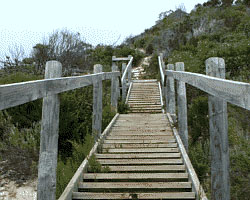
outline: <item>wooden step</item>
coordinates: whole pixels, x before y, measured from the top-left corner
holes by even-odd
[[[96,154],[96,158],[99,159],[124,159],[128,158],[128,159],[145,158],[180,158],[180,153],[143,153],[137,154],[139,153],[122,154],[113,154],[103,153],[101,154]]]
[[[165,143],[176,142],[176,140],[174,139],[170,139],[167,141],[157,140],[153,140],[153,139],[151,140],[105,140],[104,143],[109,144],[115,143],[118,144],[161,144]]]
[[[79,189],[124,189],[122,188],[129,189],[155,189],[178,188],[178,189],[183,188],[191,189],[191,183],[189,182],[114,182],[116,183],[110,182],[80,182],[79,185]]]
[[[135,131],[131,132],[125,131],[120,132],[116,131],[117,132],[112,132],[112,133],[108,135],[110,136],[130,136],[134,137],[145,136],[151,136],[152,139],[152,136],[164,136],[162,137],[167,136],[173,136],[173,133],[169,132],[171,131],[167,132],[143,132]]]
[[[86,173],[84,174],[83,175],[83,179],[92,179],[99,180],[97,179],[104,180],[106,179],[111,180],[125,180],[129,179],[131,180],[138,179],[143,180],[143,179],[147,180],[149,179],[156,180],[161,181],[159,180],[174,179],[188,179],[188,173]]]
[[[185,166],[183,165],[153,165],[155,166],[149,165],[143,165],[125,166],[126,165],[122,166],[118,165],[114,166],[110,165],[112,166],[109,166],[109,171],[112,172],[162,172],[177,171],[184,172],[185,170]]]
[[[103,193],[85,192],[73,192],[73,199],[195,199],[195,193],[193,192],[166,192],[148,193],[113,193],[107,192]]]
[[[177,147],[177,143],[168,143],[164,144],[102,144],[102,148],[104,149],[121,148],[172,148]]]
[[[141,135],[137,136],[133,135],[125,136],[114,135],[110,136],[105,137],[109,140],[148,140],[152,139],[157,140],[167,140],[171,139],[171,140],[175,139],[174,136],[167,136],[169,135],[161,136],[145,136]]]
[[[165,153],[163,152],[167,153],[170,152],[175,153],[179,153],[178,148],[130,148],[132,149],[128,148],[123,148],[123,144],[120,144],[120,148],[112,149],[107,149],[106,153],[161,153],[159,152]]]

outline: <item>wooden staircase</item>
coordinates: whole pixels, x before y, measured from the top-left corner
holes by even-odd
[[[83,174],[83,179],[78,185],[78,192],[73,192],[72,199],[195,199],[195,192],[192,191],[192,185],[175,137],[166,116],[161,111],[161,106],[160,93],[157,81],[152,81],[144,82],[134,82],[132,88],[128,101],[132,111],[137,113],[121,114],[113,125],[109,133],[103,141],[100,149],[95,153],[95,157],[105,171],[96,173],[89,171]],[[153,112],[158,114],[148,114]]]
[[[155,80],[140,80],[136,81],[133,81],[132,84],[131,90],[129,94],[128,103],[130,110],[131,113],[161,113],[162,111],[162,103],[160,95],[159,83]]]

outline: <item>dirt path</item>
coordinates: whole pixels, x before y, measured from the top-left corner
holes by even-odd
[[[132,71],[132,78],[133,80],[137,80],[142,79],[143,75],[147,72],[144,71],[144,67],[145,67],[149,66],[151,58],[153,57],[151,56],[147,56],[149,57],[144,57],[138,67],[133,68]]]

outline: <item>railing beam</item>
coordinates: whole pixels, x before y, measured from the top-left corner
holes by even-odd
[[[226,101],[214,96],[209,95],[208,99],[209,113],[210,144],[211,160],[211,189],[212,193],[211,195],[211,199],[216,200],[230,200],[230,188],[229,165],[229,156],[228,133],[228,126],[227,105]],[[210,76],[221,78],[225,79],[225,61],[221,58],[214,57],[206,60],[205,65],[206,63],[206,74]]]
[[[179,81],[177,79],[177,96],[178,114],[178,130],[183,143],[187,152],[188,152],[188,132],[187,115],[187,106],[186,93],[186,89],[185,82]],[[174,65],[176,66],[176,71],[184,71],[184,63],[182,62],[178,62]]]
[[[96,142],[99,137],[100,137],[102,129],[102,80],[100,75],[100,78],[98,77],[94,80],[93,85],[93,109],[92,128],[92,133],[95,139]],[[102,65],[98,64],[94,65],[94,74],[103,72],[102,71]]]
[[[42,122],[40,140],[40,150],[38,171],[37,200],[45,200],[49,199],[54,200],[56,199],[56,173],[57,165],[58,143],[59,121],[59,114],[60,102],[58,94],[53,94],[43,98],[42,117]],[[50,61],[46,63],[45,75],[45,79],[57,78],[61,77],[62,71],[62,65],[57,61]]]

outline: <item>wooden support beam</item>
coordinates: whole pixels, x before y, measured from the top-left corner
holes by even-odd
[[[175,89],[174,80],[173,76],[167,76],[167,86],[166,91],[167,89],[166,96],[166,111],[169,112],[174,122],[176,122],[176,114],[175,97]],[[168,70],[174,70],[174,65],[172,64],[168,64],[167,67]]]
[[[122,82],[122,99],[124,102],[126,98],[127,84],[126,75]],[[122,63],[122,75],[123,77],[126,67],[126,63]]]
[[[179,81],[177,79],[177,96],[178,114],[178,130],[183,143],[187,152],[188,152],[188,132],[187,115],[187,106],[186,93],[186,89],[185,82]],[[176,66],[176,71],[185,71],[184,68],[184,63],[182,62],[178,62],[174,65]]]
[[[132,73],[131,75],[132,67],[132,62],[130,66],[129,64],[128,73],[128,83],[129,85],[131,81],[131,77]],[[130,61],[132,57],[132,56],[133,55],[129,55],[128,57]]]
[[[93,82],[93,109],[92,128],[92,133],[95,138],[95,142],[100,137],[102,128],[102,79],[98,78]],[[94,66],[94,73],[101,73],[102,71],[102,65],[98,64],[97,64],[95,65]]]
[[[218,200],[230,200],[230,188],[229,165],[229,156],[228,133],[227,105],[226,101],[214,96],[209,95],[208,99],[209,113],[210,142],[211,162],[211,189],[212,193],[211,195],[211,199]],[[214,77],[225,78],[225,63],[223,58],[213,57],[206,60],[205,65],[206,63],[206,74]]]
[[[119,86],[118,77],[114,77],[116,76],[112,77],[111,82],[111,110],[112,112],[116,112],[117,113],[118,100],[119,90]],[[112,72],[119,71],[118,68],[119,67],[114,64],[116,63],[112,63]]]
[[[53,94],[43,98],[42,118],[42,122],[40,140],[40,150],[38,171],[37,200],[45,200],[49,199],[54,200],[56,199],[56,173],[57,163],[58,143],[59,121],[59,111],[60,103],[58,94]],[[46,63],[45,74],[45,79],[57,78],[61,77],[62,71],[62,66],[60,62],[54,61],[50,61]]]
[[[162,94],[165,99],[166,93],[166,87],[164,85],[165,79],[164,81],[165,75],[165,73],[166,67],[164,62],[163,53],[160,53],[159,62],[160,66],[161,80]]]

